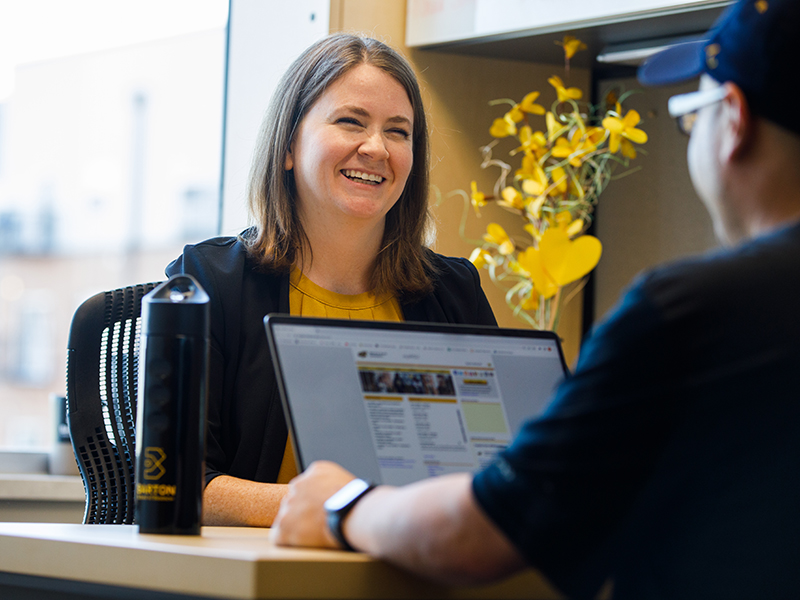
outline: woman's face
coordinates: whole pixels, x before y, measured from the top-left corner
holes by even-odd
[[[285,169],[294,171],[300,219],[306,226],[313,220],[326,226],[348,223],[383,224],[385,216],[401,195],[412,167],[413,159],[412,135],[413,111],[405,90],[401,84],[386,72],[374,66],[363,64],[352,69],[331,85],[312,106],[301,122],[285,162]]]

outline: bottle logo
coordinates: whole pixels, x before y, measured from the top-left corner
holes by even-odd
[[[157,481],[165,475],[166,470],[163,464],[166,458],[166,454],[162,448],[158,447],[145,447],[143,457],[143,479],[149,481]],[[177,485],[167,485],[155,483],[138,483],[136,489],[137,500],[164,501],[174,501],[177,490]]]
[[[143,475],[144,479],[152,481],[158,480],[164,475],[166,471],[163,465],[166,455],[162,448],[156,447],[148,447],[144,449],[144,471]]]

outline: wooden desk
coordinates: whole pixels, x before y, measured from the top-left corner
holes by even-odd
[[[0,597],[46,598],[48,593],[61,599],[85,597],[147,599],[225,598],[238,599],[283,598],[552,598],[559,597],[535,571],[527,571],[499,584],[475,588],[449,588],[430,583],[362,554],[336,551],[283,548],[271,545],[269,529],[204,527],[201,536],[170,536],[140,535],[136,526],[27,523],[0,523]]]

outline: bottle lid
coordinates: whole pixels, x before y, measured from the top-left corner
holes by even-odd
[[[202,287],[191,275],[182,274],[174,276],[154,289],[142,299],[142,334],[147,335],[179,335],[208,338],[209,334],[209,296]]]

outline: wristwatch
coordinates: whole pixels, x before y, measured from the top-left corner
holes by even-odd
[[[347,551],[356,551],[345,538],[342,527],[344,519],[360,499],[377,486],[364,480],[360,479],[354,479],[347,484],[325,501],[324,507],[327,513],[327,524],[332,534],[339,544]]]

